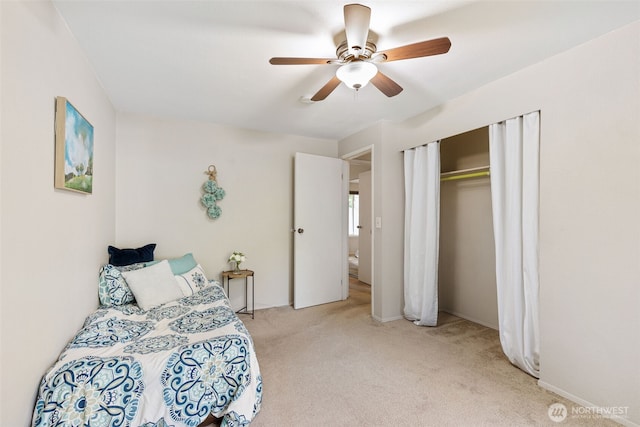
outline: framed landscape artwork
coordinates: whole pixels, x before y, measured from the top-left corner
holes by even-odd
[[[71,103],[65,97],[56,97],[55,130],[55,188],[64,189],[88,194],[92,194],[93,166],[93,155],[94,133],[93,127]]]

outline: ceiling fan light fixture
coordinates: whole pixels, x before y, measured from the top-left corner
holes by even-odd
[[[361,61],[353,61],[340,67],[336,72],[336,77],[350,88],[357,90],[367,85],[370,80],[376,75],[378,71],[376,66],[372,63]]]

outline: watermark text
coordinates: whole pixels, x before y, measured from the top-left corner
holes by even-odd
[[[614,418],[626,418],[628,413],[629,406],[611,406],[607,407],[585,406],[573,406],[569,409],[565,404],[556,402],[550,405],[548,409],[548,415],[551,420],[559,424],[568,418],[575,419],[591,419]]]

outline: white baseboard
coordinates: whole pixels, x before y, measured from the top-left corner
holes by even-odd
[[[498,330],[498,329],[495,325],[491,325],[486,322],[475,319],[458,312],[450,310],[442,309],[441,312],[444,312],[478,324],[489,328],[494,330]]]
[[[398,320],[405,318],[402,316],[397,316],[385,318],[381,318],[377,316],[373,315],[371,316],[376,320],[380,322],[386,322]]]
[[[602,414],[607,413],[606,409],[598,406],[553,385],[538,379],[538,386],[572,401],[585,408],[593,408],[593,412]],[[630,427],[640,427],[640,425],[625,417],[617,415],[605,416],[607,417],[601,416],[604,418],[610,419],[622,425]]]

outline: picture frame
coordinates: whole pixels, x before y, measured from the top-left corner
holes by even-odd
[[[94,129],[90,122],[64,97],[56,97],[55,122],[55,171],[54,184],[56,188],[87,194],[92,194],[93,185],[94,143]]]

